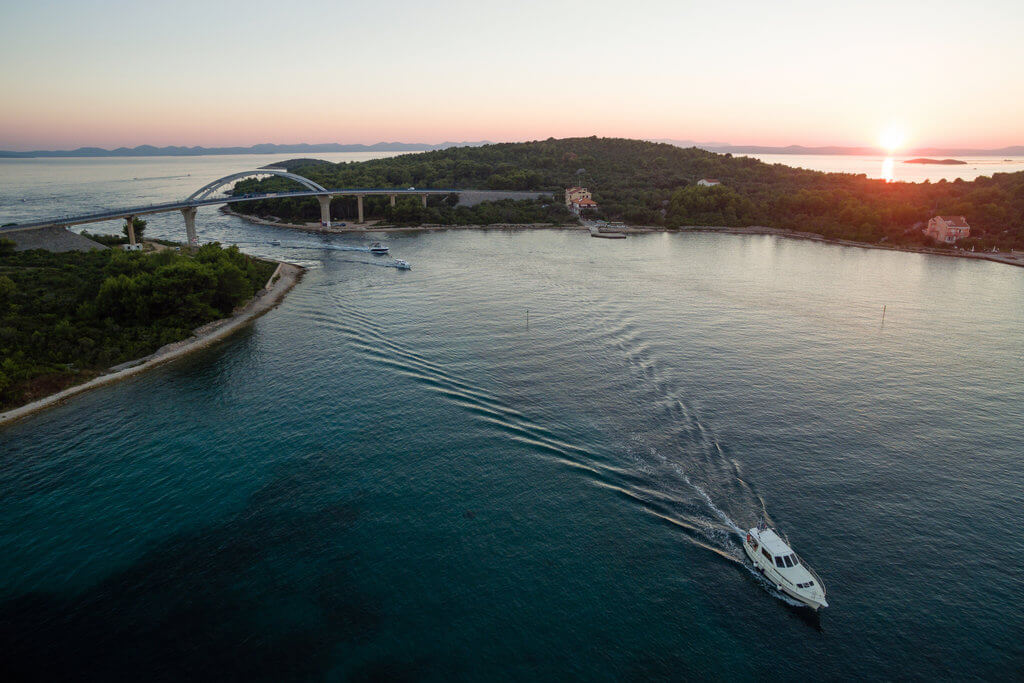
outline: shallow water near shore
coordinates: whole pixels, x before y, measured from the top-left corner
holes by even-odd
[[[749,235],[651,233],[608,242],[577,231],[456,231],[334,236],[286,231],[203,210],[199,234],[312,267],[282,305],[224,343],[0,429],[0,668],[11,679],[32,678],[467,679],[680,680],[688,677],[795,678],[1014,678],[1024,668],[1024,573],[1019,568],[1024,488],[1024,270],[991,263]],[[816,616],[773,595],[743,560],[739,531],[766,513],[826,583],[830,607]],[[131,182],[117,180],[107,198],[70,186],[68,209],[134,199]],[[359,250],[378,238],[414,267],[402,272]],[[150,235],[180,239],[180,216],[154,216]],[[170,200],[182,193],[175,179],[153,197]]]

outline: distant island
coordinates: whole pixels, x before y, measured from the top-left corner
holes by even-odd
[[[682,147],[695,147],[721,153],[744,154],[774,154],[821,155],[886,156],[886,152],[876,147],[826,146],[810,147],[798,145],[779,146],[733,145],[722,143],[703,143],[686,140],[660,139],[654,142],[663,142]],[[1024,144],[993,149],[973,148],[919,148],[906,150],[900,155],[940,156],[1024,156]]]
[[[457,147],[475,147],[492,144],[488,141],[446,141],[438,144],[424,143],[382,142],[368,145],[332,143],[310,144],[258,144],[250,146],[219,147],[185,146],[163,146],[143,145],[110,149],[95,147],[82,147],[71,150],[0,151],[0,158],[93,157],[205,156],[210,155],[261,154],[306,154],[352,152],[408,152],[433,151]],[[743,154],[844,155],[878,156],[884,153],[876,147],[825,146],[809,147],[799,145],[779,146],[733,145],[722,142],[702,142],[674,139],[655,139],[648,142],[663,143],[685,148],[694,147],[720,153]],[[1017,145],[994,149],[962,148],[923,148],[908,150],[906,154],[929,156],[1024,156],[1024,146]]]
[[[409,152],[435,150],[463,146],[474,146],[489,144],[485,141],[477,142],[445,142],[437,144],[419,143],[383,142],[370,145],[329,143],[321,144],[259,144],[246,147],[200,147],[171,146],[159,147],[148,145],[142,145],[130,148],[124,147],[109,149],[94,147],[83,147],[71,150],[0,151],[0,158],[80,157],[138,157],[161,156],[188,156],[254,154],[334,153],[339,152]]]
[[[917,164],[948,165],[966,165],[967,162],[960,160],[950,158],[944,159],[920,158],[915,158],[913,159],[906,160],[902,163]]]
[[[669,229],[697,226],[739,228],[753,226],[815,234],[827,239],[906,248],[933,247],[934,243],[922,234],[926,222],[935,215],[966,215],[972,234],[956,245],[977,250],[1024,248],[1024,172],[1000,173],[967,182],[889,183],[859,174],[821,172],[765,162],[752,158],[639,140],[589,137],[453,148],[353,163],[333,163],[303,159],[276,164],[330,188],[445,188],[541,192],[549,198],[484,202],[470,206],[459,204],[457,196],[431,196],[424,207],[419,197],[401,198],[393,206],[387,197],[364,197],[365,216],[392,225],[466,225],[546,223],[559,225],[574,219],[565,209],[565,189],[585,185],[599,207],[588,215],[640,226]],[[319,222],[319,204],[312,198],[269,198],[232,205],[234,211],[258,218],[298,223]],[[293,188],[290,180],[277,177],[239,182],[233,190],[237,194],[268,193]],[[337,196],[330,206],[338,221],[352,220],[357,210],[355,196]],[[710,178],[721,182],[712,186],[700,186],[697,181]]]

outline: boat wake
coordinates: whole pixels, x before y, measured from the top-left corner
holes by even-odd
[[[579,444],[545,419],[531,416],[529,407],[517,408],[513,402],[458,375],[449,369],[391,338],[378,320],[345,299],[334,300],[335,310],[314,309],[309,312],[319,323],[340,330],[369,362],[393,369],[464,408],[504,438],[523,444],[557,463],[577,470],[590,482],[630,501],[646,512],[677,528],[689,542],[748,569],[771,593],[778,593],[749,563],[741,546],[744,535],[760,516],[770,521],[763,498],[742,475],[741,463],[724,448],[694,403],[687,400],[671,368],[661,364],[644,337],[642,329],[624,310],[610,310],[606,302],[594,302],[609,323],[587,333],[588,341],[606,349],[618,347],[627,363],[637,395],[634,402],[647,408],[632,426],[625,443],[590,446]],[[792,601],[779,594],[779,600]]]

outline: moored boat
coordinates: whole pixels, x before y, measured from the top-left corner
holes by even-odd
[[[590,226],[589,231],[592,237],[611,239],[624,239],[628,236],[623,232],[616,232],[607,230],[597,226]]]
[[[762,521],[747,532],[743,545],[744,550],[755,566],[778,590],[815,610],[828,606],[825,588],[819,577],[801,560],[779,533]]]

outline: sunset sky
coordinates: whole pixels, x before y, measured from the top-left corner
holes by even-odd
[[[742,1],[520,2],[260,2],[39,1],[31,3],[0,0],[0,93],[0,149],[18,150],[149,144],[222,146],[254,143],[509,140],[588,135],[683,139],[741,144],[877,145],[884,130],[901,127],[908,146],[1000,146],[1024,143],[1024,3],[1014,0],[831,3]]]

